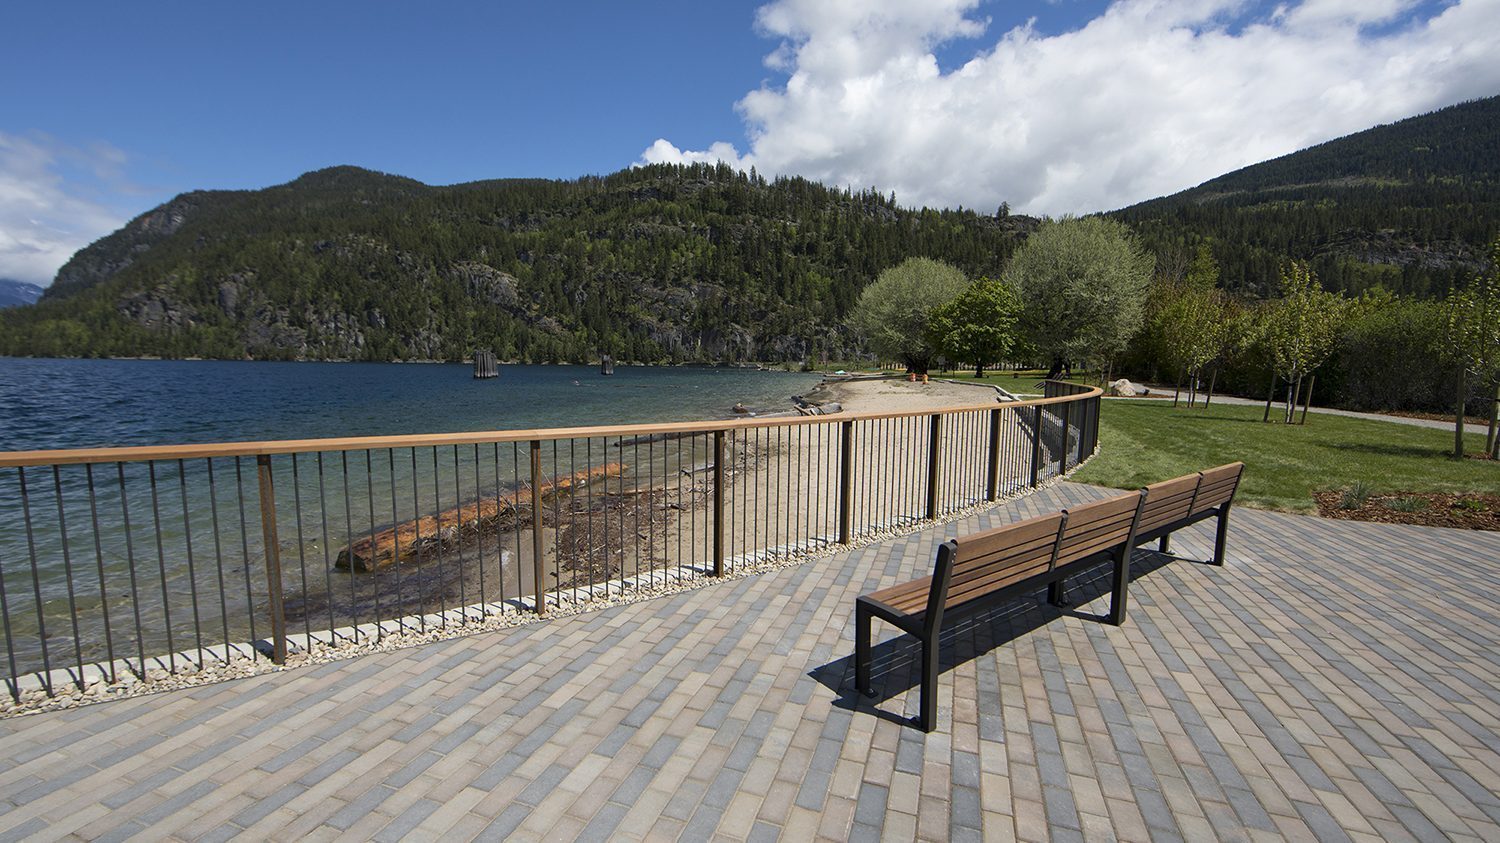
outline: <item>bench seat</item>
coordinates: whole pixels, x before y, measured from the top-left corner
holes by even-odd
[[[1219,518],[1214,563],[1222,566],[1230,505],[1244,466],[1239,462],[1155,484],[1142,489],[947,541],[939,546],[933,574],[871,592],[856,599],[856,685],[862,693],[870,694],[871,624],[876,616],[919,639],[922,651],[921,708],[916,724],[930,732],[936,719],[939,634],[944,618],[1047,584],[1049,603],[1066,606],[1066,578],[1109,560],[1113,565],[1110,612],[1103,620],[1116,625],[1123,624],[1127,610],[1130,555],[1136,546],[1156,539],[1165,553],[1171,532],[1210,517]]]

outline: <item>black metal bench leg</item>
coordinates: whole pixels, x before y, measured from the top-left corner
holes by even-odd
[[[872,616],[863,604],[856,603],[856,644],[855,649],[856,671],[856,686],[859,691],[867,695],[871,694],[871,625]]]
[[[920,712],[917,725],[925,732],[932,732],[936,724],[939,664],[938,651],[938,636],[935,632],[922,642],[923,657],[920,708]]]
[[[1218,512],[1215,550],[1212,564],[1219,566],[1224,566],[1229,518],[1229,507],[1226,503]]]
[[[1128,600],[1128,589],[1131,553],[1130,548],[1126,547],[1116,553],[1110,612],[1106,620],[1111,624],[1118,626],[1124,623],[1126,616]]]
[[[1170,534],[1166,534],[1160,538],[1157,551],[1164,554],[1169,553],[1170,543]]]
[[[1066,579],[1058,579],[1049,584],[1048,591],[1048,602],[1052,605],[1061,608],[1069,606],[1070,602],[1067,596]]]

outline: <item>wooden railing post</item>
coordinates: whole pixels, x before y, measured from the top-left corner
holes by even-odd
[[[714,465],[713,470],[714,490],[713,497],[714,517],[713,540],[713,576],[718,577],[724,576],[724,509],[723,492],[725,448],[725,436],[723,430],[715,430],[714,435]]]
[[[287,654],[287,645],[283,586],[279,550],[275,497],[270,455],[257,455],[260,507],[264,550],[268,583],[269,609],[272,632],[272,661],[277,664],[284,664]]]
[[[1031,475],[1030,484],[1034,489],[1040,485],[1040,471],[1042,455],[1042,446],[1044,411],[1043,405],[1034,405],[1033,445],[1031,463]]]
[[[542,494],[541,441],[533,439],[530,443],[533,567],[535,590],[535,610],[540,616],[546,613],[544,574],[542,519]]]
[[[997,408],[990,411],[989,448],[989,460],[986,491],[987,500],[994,501],[998,499],[998,481],[999,477],[1001,410]]]
[[[848,545],[852,539],[853,434],[854,430],[854,421],[842,421],[841,428],[840,484],[839,497],[839,543]]]
[[[942,414],[933,414],[930,418],[930,435],[929,439],[926,513],[925,517],[929,520],[935,519],[937,515],[938,503],[939,463],[942,420]]]

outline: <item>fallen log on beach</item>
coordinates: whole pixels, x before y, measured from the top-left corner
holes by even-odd
[[[495,497],[483,499],[432,515],[406,521],[355,541],[339,552],[335,564],[338,569],[368,572],[416,560],[418,555],[453,548],[466,537],[477,534],[481,529],[496,526],[507,520],[514,522],[521,507],[530,505],[532,493],[528,485],[513,492]],[[625,467],[622,463],[614,462],[546,480],[538,487],[544,501],[606,478],[621,476]]]

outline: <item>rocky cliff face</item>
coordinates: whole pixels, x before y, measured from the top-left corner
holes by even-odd
[[[861,351],[842,321],[861,288],[883,269],[912,254],[942,256],[974,275],[995,273],[1035,219],[901,209],[875,192],[855,194],[792,178],[769,182],[721,167],[642,167],[572,182],[513,180],[434,188],[406,179],[341,166],[261,191],[188,193],[142,216],[73,256],[37,310],[0,327],[0,353],[57,353],[315,359],[458,359],[486,347],[505,359],[536,361],[588,360],[605,352],[624,362],[850,359]]]

